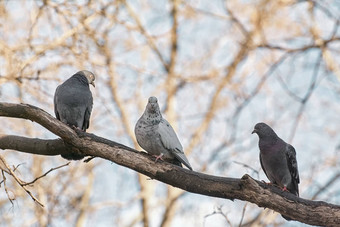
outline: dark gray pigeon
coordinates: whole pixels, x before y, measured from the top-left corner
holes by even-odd
[[[182,162],[188,169],[193,170],[183,151],[183,148],[174,130],[168,121],[162,117],[159,107],[158,102],[156,97],[151,97],[148,99],[148,103],[144,112],[136,124],[135,129],[135,133],[138,144],[150,154],[156,156],[156,160],[165,158],[165,160],[177,165],[181,166]]]
[[[256,124],[252,133],[258,134],[259,138],[260,160],[261,166],[271,183],[279,186],[283,191],[288,191],[297,196],[299,196],[299,192],[298,185],[300,182],[297,163],[295,150],[293,146],[285,142],[280,138],[276,134],[271,127],[264,123]]]
[[[95,76],[92,72],[85,70],[78,72],[71,77],[62,84],[57,87],[54,97],[54,109],[56,118],[71,127],[75,127],[85,131],[89,126],[90,117],[92,109],[93,103],[93,99],[92,94],[89,88],[89,84],[92,84],[95,88]],[[66,156],[62,154],[62,157],[72,160],[80,160],[85,156],[78,154],[71,154]]]

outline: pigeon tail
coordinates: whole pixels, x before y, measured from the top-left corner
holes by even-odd
[[[298,198],[299,196],[299,192],[298,185],[297,184],[293,182],[293,187],[287,189],[289,190],[286,190],[293,194],[297,196]]]
[[[184,153],[177,152],[173,152],[173,154],[179,161],[185,165],[188,169],[193,170],[190,164],[189,163],[189,162]]]
[[[68,153],[62,154],[61,155],[62,157],[68,160],[80,160],[84,158],[86,156],[80,152],[80,151],[74,148],[71,144],[64,142],[67,152]]]
[[[183,168],[182,163],[181,161],[180,161],[176,158],[173,159],[168,161],[170,163],[178,166]]]
[[[82,155],[73,153],[69,154],[65,154],[61,155],[62,157],[68,160],[80,160],[84,158],[86,156]]]

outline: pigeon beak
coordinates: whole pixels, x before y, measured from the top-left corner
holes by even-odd
[[[94,88],[95,86],[95,84],[93,80],[91,83],[93,86]]]
[[[252,132],[252,134],[257,133],[257,130],[255,128]]]

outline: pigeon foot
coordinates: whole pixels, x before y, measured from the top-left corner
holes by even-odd
[[[282,189],[282,191],[284,191],[289,192],[289,191],[286,187],[285,185]]]
[[[163,161],[164,161],[162,157],[163,157],[164,154],[160,154],[159,156],[155,155],[156,159],[155,161],[156,163],[159,159]]]

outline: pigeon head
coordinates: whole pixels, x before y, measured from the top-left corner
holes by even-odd
[[[260,137],[258,138],[260,138],[277,137],[276,133],[274,131],[271,127],[266,124],[261,122],[262,123],[257,123],[255,126],[253,132],[252,130],[252,134],[255,133]]]
[[[153,96],[148,99],[148,104],[147,104],[143,115],[145,119],[153,124],[159,124],[159,123],[162,119],[162,115],[161,115],[157,99],[157,98]]]
[[[95,82],[94,84],[95,79],[95,75],[91,72],[87,70],[83,70],[79,72],[76,74],[80,74],[85,76],[88,82],[88,84],[94,85],[92,86],[95,87]]]
[[[157,98],[153,96],[152,96],[150,97],[149,97],[147,106],[146,108],[148,113],[160,113],[158,102]]]

